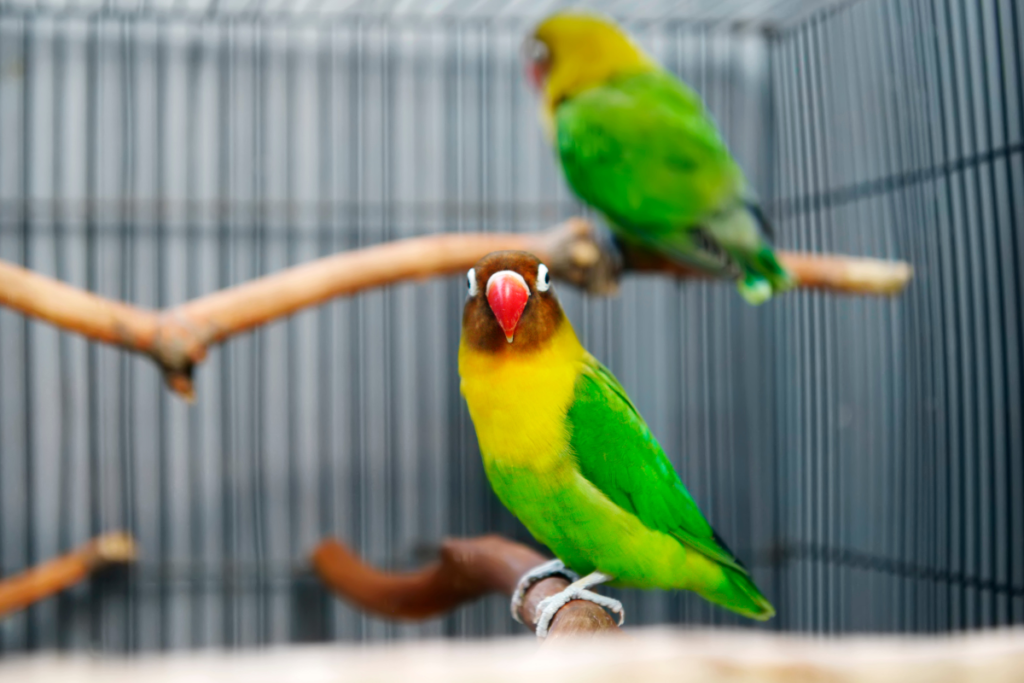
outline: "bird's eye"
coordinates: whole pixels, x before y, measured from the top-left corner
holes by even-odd
[[[477,284],[476,279],[475,270],[476,269],[472,268],[467,271],[467,280],[468,292],[469,296],[475,296],[477,293]]]
[[[536,39],[531,38],[526,40],[523,46],[523,57],[526,62],[532,64],[539,64],[548,62],[550,55],[549,49],[545,43]]]
[[[548,269],[544,264],[540,264],[538,268],[536,284],[535,287],[537,291],[542,292],[548,291],[550,287],[550,278]]]

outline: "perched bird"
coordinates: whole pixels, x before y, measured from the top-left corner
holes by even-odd
[[[611,20],[592,13],[565,10],[543,20],[523,45],[528,79],[541,96],[541,120],[555,148],[570,188],[586,203],[602,213],[617,237],[681,263],[720,276],[738,277],[738,290],[749,303],[758,304],[794,285],[791,276],[778,261],[769,243],[770,228],[753,192],[697,94],[662,67]]]
[[[630,587],[693,590],[708,600],[752,619],[766,620],[775,613],[746,570],[708,524],[645,423],[615,377],[581,346],[552,289],[548,268],[526,252],[497,252],[484,257],[468,274],[468,299],[464,308],[459,354],[461,385],[478,438],[486,473],[497,496],[558,559],[524,575],[512,603],[514,617],[525,590],[535,581],[558,572],[573,581],[565,591],[542,602],[537,634],[543,637],[557,609],[572,599],[589,599],[623,616],[621,604],[587,589],[600,583]]]

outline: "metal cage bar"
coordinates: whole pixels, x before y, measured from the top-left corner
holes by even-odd
[[[591,299],[563,288],[559,296],[585,344],[619,376],[711,521],[764,584],[780,614],[768,628],[816,631],[936,631],[1024,621],[1024,475],[1020,216],[1024,215],[1024,92],[1020,64],[1024,14],[1013,0],[862,0],[807,14],[805,2],[764,2],[761,24],[712,14],[625,18],[640,40],[702,94],[773,217],[781,246],[908,259],[918,274],[904,296],[886,301],[794,293],[760,309],[747,308],[727,286],[636,278],[614,300]],[[312,18],[261,3],[202,14],[164,8],[84,10],[8,3],[0,7],[0,256],[112,297],[160,307],[333,251],[442,230],[535,230],[583,210],[566,190],[537,124],[515,60],[527,19],[498,3],[458,3],[427,18],[352,12]],[[0,652],[50,648],[122,651],[512,632],[503,600],[487,599],[436,622],[410,626],[373,621],[328,597],[304,568],[303,556],[322,535],[338,535],[376,564],[403,568],[421,563],[442,536],[496,531],[526,541],[527,534],[490,493],[458,388],[455,359],[462,283],[438,281],[365,293],[269,326],[216,350],[198,375],[198,407],[171,400],[149,365],[0,310],[0,574],[10,573],[113,526],[131,528],[145,553],[133,571],[105,576],[0,624]],[[618,592],[633,623],[741,623],[689,594]]]

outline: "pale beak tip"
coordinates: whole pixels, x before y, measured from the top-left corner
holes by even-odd
[[[507,334],[506,337],[508,343],[512,343],[514,338],[514,335],[510,334]]]

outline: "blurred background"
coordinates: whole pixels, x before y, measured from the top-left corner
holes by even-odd
[[[1016,0],[652,0],[587,3],[620,18],[662,62],[701,92],[775,221],[779,247],[910,260],[916,272],[908,290],[892,300],[794,292],[755,310],[728,285],[630,277],[616,299],[588,298],[564,285],[557,290],[584,344],[618,375],[710,520],[752,571],[779,612],[764,628],[827,633],[941,631],[1024,622],[1024,475],[1022,279],[1024,196],[1024,10]],[[517,60],[521,40],[534,21],[564,3],[538,0],[3,0],[0,4],[0,257],[114,298],[160,308],[335,251],[439,231],[536,231],[583,210],[566,188],[543,136]],[[344,641],[518,633],[504,598],[492,597],[423,625],[397,625],[364,616],[327,595],[306,568],[305,555],[323,536],[336,535],[374,564],[400,570],[428,562],[441,537],[497,532],[526,541],[528,534],[490,492],[458,385],[456,354],[465,283],[451,279],[395,286],[330,303],[220,346],[197,372],[197,404],[190,407],[168,392],[151,363],[0,310],[0,575],[12,574],[111,528],[129,528],[142,543],[141,561],[0,622],[0,653],[49,648],[116,652],[333,640]],[[688,594],[612,592],[623,599],[630,623],[749,624]]]

